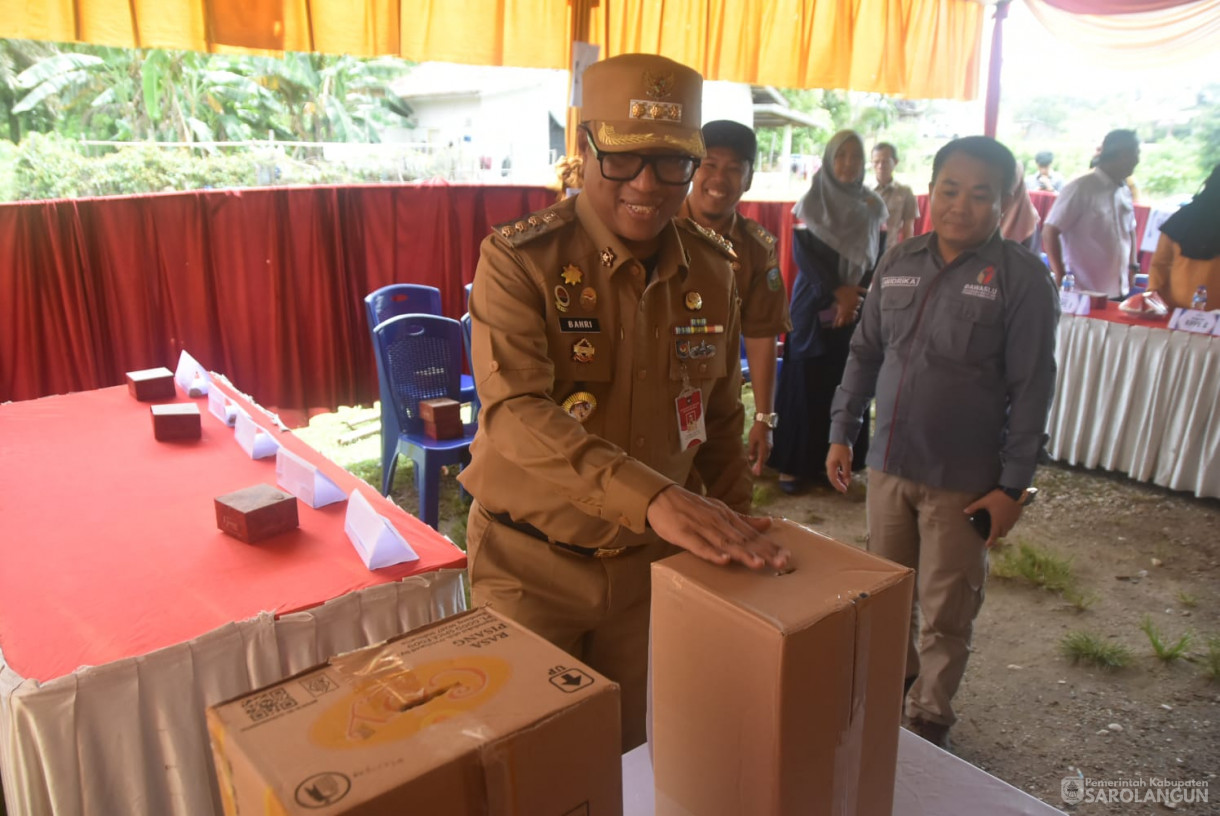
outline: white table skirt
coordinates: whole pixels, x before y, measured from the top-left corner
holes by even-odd
[[[1220,497],[1220,418],[1216,407],[1220,392],[1220,339],[1204,335],[1116,323],[1084,317],[1063,316],[1059,327],[1057,356],[1059,367],[1055,396],[1048,425],[1050,457],[1075,465],[1119,471],[1136,479],[1201,496]]]
[[[271,613],[223,626],[185,643],[97,667],[83,667],[69,675],[44,683],[21,678],[0,659],[0,762],[9,816],[197,816],[221,813],[204,716],[205,707],[284,678],[343,653],[375,643],[465,609],[464,570],[442,570],[350,593],[308,610],[275,618]]]
[[[1062,812],[942,750],[904,729],[900,729],[894,799],[893,816],[1065,816]],[[655,816],[654,780],[648,748],[645,744],[623,756],[624,816]]]

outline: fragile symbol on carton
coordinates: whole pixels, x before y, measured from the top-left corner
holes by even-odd
[[[307,692],[316,697],[338,688],[337,684],[324,675],[319,675],[301,680],[301,685]]]
[[[565,693],[572,693],[593,684],[593,678],[582,670],[558,667],[551,670],[550,682]]]
[[[316,809],[328,806],[337,802],[347,795],[351,788],[351,781],[346,775],[335,772],[323,772],[312,776],[300,783],[295,792],[295,799],[297,803],[306,808]]]

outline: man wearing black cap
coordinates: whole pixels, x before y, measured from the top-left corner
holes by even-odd
[[[678,216],[688,218],[730,240],[738,257],[732,263],[741,304],[741,327],[755,401],[755,412],[749,433],[747,456],[754,474],[759,475],[772,447],[771,432],[778,420],[772,409],[776,368],[776,337],[791,330],[786,292],[778,264],[776,238],[759,223],[739,214],[736,208],[744,193],[750,189],[757,153],[756,136],[749,127],[731,120],[717,120],[702,126],[706,155],[694,176],[690,192]]]
[[[684,549],[715,563],[780,568],[788,554],[765,533],[770,521],[746,517],[752,495],[741,438],[739,330],[731,246],[687,219],[674,220],[705,147],[699,127],[703,79],[695,70],[659,56],[628,53],[594,64],[583,73],[580,139],[584,187],[576,197],[502,225],[483,242],[471,296],[473,371],[482,404],[471,462],[459,478],[474,499],[468,520],[467,543],[473,603],[488,603],[606,675],[622,687],[623,748],[630,749],[644,740],[651,562]],[[696,479],[707,487],[705,496],[684,489]]]

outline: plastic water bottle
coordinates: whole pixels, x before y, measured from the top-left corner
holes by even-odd
[[[1200,285],[1196,290],[1191,303],[1191,310],[1207,311],[1208,292],[1205,286]]]
[[[1065,293],[1070,293],[1076,291],[1076,281],[1074,273],[1070,269],[1066,270],[1061,283],[1061,291]]]

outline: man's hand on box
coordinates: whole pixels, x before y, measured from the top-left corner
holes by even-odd
[[[662,539],[713,563],[726,564],[736,561],[756,570],[768,566],[776,569],[785,569],[789,560],[789,552],[765,533],[771,526],[771,519],[739,514],[720,501],[698,495],[672,484],[655,496],[647,510],[647,522]]]

